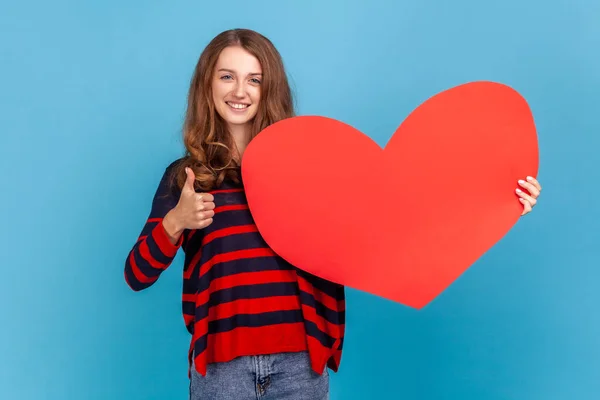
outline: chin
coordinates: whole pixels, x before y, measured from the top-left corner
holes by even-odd
[[[231,125],[245,125],[251,123],[253,119],[253,117],[241,118],[237,118],[228,116],[225,120],[225,122]]]
[[[224,119],[226,122],[232,125],[244,125],[252,122],[252,121],[255,117],[255,113],[251,113],[239,115],[236,115],[229,112],[227,112]]]

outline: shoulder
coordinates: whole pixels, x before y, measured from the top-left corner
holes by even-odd
[[[186,159],[187,158],[183,157],[169,162],[164,168],[162,176],[160,180],[159,187],[159,191],[165,195],[177,195],[179,191],[178,182],[178,175],[181,168]]]
[[[182,169],[185,165],[189,163],[189,157],[182,157],[168,163],[164,169],[163,180],[173,181],[177,179],[177,174],[181,173]]]
[[[165,172],[168,172],[166,173],[177,171],[181,165],[185,163],[187,159],[187,157],[182,157],[170,162],[165,168]]]

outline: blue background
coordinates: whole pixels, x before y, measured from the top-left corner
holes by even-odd
[[[540,177],[544,190],[539,206],[432,304],[421,312],[348,289],[348,327],[341,371],[332,377],[332,399],[594,399],[600,390],[599,235],[599,164],[600,6],[591,0],[505,1],[302,1],[213,2],[189,1],[36,1],[4,3],[0,15],[0,158],[2,218],[0,300],[0,399],[184,399],[187,395],[186,354],[189,339],[180,312],[181,255],[155,286],[141,293],[130,292],[123,279],[123,262],[147,215],[152,196],[165,166],[181,154],[180,129],[190,77],[200,51],[216,33],[236,26],[256,29],[272,39],[283,55],[297,95],[300,114],[323,114],[354,125],[383,145],[403,118],[418,104],[439,91],[467,81],[486,79],[510,84],[528,99],[539,129]],[[377,217],[368,206],[364,218]],[[473,182],[474,202],[478,183]]]

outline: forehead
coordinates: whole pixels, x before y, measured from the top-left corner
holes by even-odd
[[[216,66],[216,71],[222,68],[231,70],[239,74],[261,73],[262,71],[260,63],[256,57],[241,47],[237,46],[230,46],[224,49],[223,49],[218,58]]]

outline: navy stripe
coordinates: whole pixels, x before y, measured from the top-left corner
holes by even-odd
[[[194,270],[190,272],[190,277],[186,279],[183,279],[183,294],[197,294],[197,286],[200,264],[201,263],[195,264]],[[183,273],[186,274],[188,273],[190,268],[192,268],[191,264],[194,254],[193,252],[186,252],[184,260]]]
[[[204,234],[204,230],[200,229],[195,231],[192,236],[192,230],[186,230],[184,234],[184,239],[182,243],[182,248],[187,251],[192,250],[195,252],[200,251],[203,238]],[[195,255],[190,253],[186,253],[186,258],[188,254],[190,254],[190,259]],[[191,240],[190,238],[191,235]]]
[[[207,346],[208,335],[205,334],[197,339],[194,344],[194,351],[195,355],[196,355],[200,354],[206,350]]]
[[[303,321],[303,316],[301,310],[290,310],[269,312],[257,314],[238,314],[229,318],[210,321],[208,325],[208,333],[213,334],[227,332],[239,327],[250,327],[254,328],[287,323],[297,323]]]
[[[149,235],[147,238],[147,243],[149,250],[151,256],[157,261],[164,264],[167,264],[172,261],[173,258],[166,255],[161,251],[153,236]]]
[[[345,313],[335,311],[327,307],[322,303],[316,300],[315,300],[314,296],[301,290],[300,295],[301,303],[311,307],[315,309],[318,316],[333,324],[345,324]]]
[[[225,192],[213,193],[214,199],[215,204],[220,206],[239,205],[247,205],[247,198],[244,191],[237,188],[226,188],[225,190],[235,189],[235,192]]]
[[[182,289],[182,294],[187,295],[192,295],[197,294],[197,273],[192,273],[191,277],[189,279],[185,279],[183,280]]]
[[[271,283],[246,285],[233,287],[213,292],[206,303],[198,306],[195,314],[198,321],[207,317],[210,308],[220,304],[242,299],[254,299],[281,296],[291,296],[298,295],[298,285],[294,282],[277,282]]]
[[[308,320],[304,323],[307,335],[312,337],[319,341],[322,345],[328,348],[333,348],[336,339],[327,334],[319,329],[317,325],[313,322]]]
[[[139,246],[136,246],[133,252],[133,257],[135,262],[139,269],[145,276],[153,278],[157,277],[161,274],[163,270],[152,267],[146,259],[142,257]]]
[[[185,316],[186,315],[194,316],[195,307],[195,303],[193,302],[186,301],[182,301],[182,312]],[[189,333],[193,335],[195,323],[194,324],[195,319],[188,324],[185,324],[186,328]]]
[[[204,248],[206,252],[211,252],[212,249],[216,249],[219,253],[256,248],[267,248],[268,246],[262,237],[258,232],[244,232],[246,233],[231,234],[224,236],[215,238],[208,243]]]
[[[303,322],[303,316],[301,310],[289,310],[285,311],[279,311],[256,314],[239,314],[229,318],[221,319],[209,322],[208,327],[208,333],[198,338],[194,347],[195,353],[199,354],[206,350],[207,344],[208,334],[216,334],[230,331],[242,327],[258,328],[273,325],[288,323],[299,323]]]
[[[220,263],[214,265],[208,274],[205,274],[199,278],[197,289],[199,293],[208,289],[212,280],[240,273],[265,271],[282,270],[292,271],[293,268],[276,257],[266,256],[262,257],[258,257],[234,260]]]
[[[154,282],[147,283],[143,283],[138,280],[135,276],[133,272],[131,264],[129,262],[129,257],[126,262],[125,271],[126,277],[129,284],[134,291],[138,291],[146,288],[150,286]]]
[[[317,290],[322,292],[338,300],[345,300],[345,293],[344,286],[326,280],[311,274],[297,268],[297,275],[303,278],[314,286]]]
[[[195,307],[195,302],[186,301],[182,301],[182,310],[183,314],[194,316],[196,305]]]
[[[208,234],[212,232],[220,229],[229,228],[235,226],[247,225],[254,224],[254,221],[248,209],[244,210],[233,210],[215,214],[213,218],[213,223],[206,228],[205,229],[205,234]]]
[[[142,230],[139,236],[141,237],[144,236],[149,236],[154,229],[157,225],[158,222],[146,222],[142,229]]]

